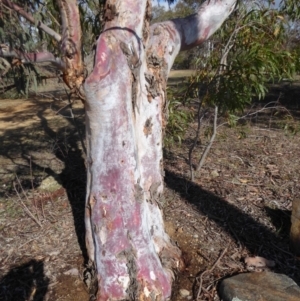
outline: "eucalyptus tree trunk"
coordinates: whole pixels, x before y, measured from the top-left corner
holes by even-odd
[[[90,264],[96,270],[95,279],[98,288],[96,300],[166,300],[170,298],[173,276],[183,265],[180,251],[170,240],[164,229],[162,214],[159,205],[163,190],[162,134],[167,121],[165,116],[166,98],[166,84],[168,75],[175,58],[179,51],[191,48],[202,43],[217,29],[233,10],[236,0],[212,0],[202,5],[198,13],[187,18],[168,21],[150,26],[151,0],[107,0],[106,5],[104,30],[97,42],[95,65],[84,86],[85,93],[87,154],[88,177],[85,220],[86,228],[86,240]]]
[[[180,250],[170,240],[164,229],[162,214],[159,206],[163,191],[163,177],[162,138],[166,122],[166,86],[168,74],[179,51],[189,49],[200,44],[206,40],[218,29],[234,8],[237,0],[210,0],[203,4],[197,13],[183,19],[177,19],[150,26],[151,0],[106,0],[104,17],[105,23],[104,29],[97,42],[95,64],[92,73],[86,78],[81,52],[81,34],[79,8],[77,0],[56,0],[61,18],[61,34],[56,32],[41,21],[35,21],[35,17],[28,11],[11,0],[0,0],[4,8],[18,15],[20,21],[26,20],[55,39],[59,48],[60,58],[49,52],[36,53],[24,53],[5,44],[0,44],[0,57],[5,58],[15,57],[23,64],[49,61],[63,71],[63,79],[70,89],[85,100],[86,118],[87,162],[88,173],[85,220],[86,230],[86,242],[89,259],[91,290],[92,297],[98,301],[115,300],[168,300],[171,295],[171,288],[176,272],[183,267]]]

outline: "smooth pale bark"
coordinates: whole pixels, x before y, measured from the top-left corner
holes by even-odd
[[[97,300],[166,300],[170,298],[174,272],[183,266],[178,248],[173,245],[165,232],[159,204],[163,189],[162,136],[165,125],[165,92],[167,77],[174,60],[179,51],[199,44],[208,38],[222,23],[234,8],[235,0],[212,1],[202,6],[198,14],[184,19],[178,19],[162,23],[149,27],[151,1],[120,0],[107,2],[105,30],[98,39],[94,69],[85,82],[86,104],[86,135],[88,145],[87,158],[88,177],[86,207],[86,237],[91,267],[95,266],[98,285]]]

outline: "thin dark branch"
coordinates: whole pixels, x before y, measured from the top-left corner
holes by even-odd
[[[192,157],[193,151],[197,144],[197,142],[199,138],[200,133],[201,125],[202,120],[205,115],[207,111],[208,110],[201,112],[203,102],[203,98],[202,97],[201,99],[199,94],[199,99],[197,113],[197,128],[194,140],[192,145],[189,150],[189,159],[190,171],[191,181],[194,181],[194,170],[192,161]],[[200,95],[200,90],[199,93]]]
[[[199,161],[198,165],[196,169],[197,172],[201,169],[204,164],[205,160],[210,149],[215,139],[217,131],[217,125],[218,111],[218,107],[219,106],[215,105],[214,120],[213,129],[213,133],[210,139],[209,143],[206,147]]]
[[[210,269],[206,270],[198,277],[197,276],[197,281],[200,282],[198,291],[197,295],[196,300],[199,300],[200,295],[202,290],[203,278],[204,275],[208,273],[211,273],[219,263],[222,258],[223,258],[226,253],[228,249],[227,247],[226,247],[218,258],[214,264]]]

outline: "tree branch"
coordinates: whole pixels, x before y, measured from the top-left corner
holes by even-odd
[[[181,50],[187,50],[194,47],[199,45],[209,38],[223,23],[228,17],[234,9],[236,4],[237,0],[210,0],[212,1],[207,1],[201,5],[197,13],[189,16],[185,18],[182,18],[171,20],[174,24],[176,28],[180,35],[181,46]]]
[[[155,53],[164,58],[168,68],[167,73],[169,72],[178,53],[183,50],[187,50],[201,44],[209,38],[222,24],[234,9],[237,2],[237,0],[208,0],[201,5],[197,13],[184,18],[180,18],[154,24],[151,27],[151,32],[150,45],[148,48],[148,53]]]
[[[57,0],[60,12],[63,34],[61,45],[61,51],[63,55],[62,59],[66,67],[64,71],[63,77],[64,81],[72,91],[73,89],[80,97],[80,98],[84,99],[84,93],[82,85],[85,79],[84,68],[81,51],[81,42],[82,34],[81,30],[79,10],[77,0]]]
[[[44,52],[39,52],[25,53],[21,51],[17,50],[10,50],[8,46],[4,44],[0,44],[0,56],[4,58],[10,58],[8,57],[19,59],[23,64],[30,63],[34,63],[49,62],[53,64],[60,69],[64,70],[65,67],[63,62],[59,58],[55,57],[52,53],[46,51]]]
[[[33,24],[35,24],[37,28],[39,28],[59,42],[61,40],[61,36],[56,32],[40,21],[37,22],[37,25],[33,16],[29,13],[28,13],[22,8],[9,0],[0,0],[0,3],[2,3],[7,7],[12,10],[16,12],[23,17],[28,21]]]

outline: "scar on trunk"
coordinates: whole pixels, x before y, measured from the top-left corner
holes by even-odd
[[[153,123],[151,122],[152,118],[151,117],[147,119],[144,126],[144,131],[143,129],[145,136],[146,134],[146,137],[152,133],[152,129]]]

